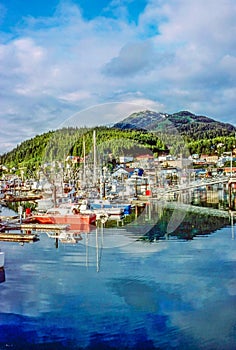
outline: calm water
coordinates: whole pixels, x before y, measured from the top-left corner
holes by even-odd
[[[0,284],[0,349],[131,349],[236,349],[236,239],[234,235],[235,228],[228,219],[195,214],[182,218],[180,226],[167,237],[166,226],[170,213],[148,208],[141,217],[141,222],[135,222],[129,227],[93,230],[88,234],[81,233],[81,240],[73,244],[57,242],[45,233],[41,233],[39,242],[21,245],[17,243],[0,242],[0,249],[5,252],[5,282]]]

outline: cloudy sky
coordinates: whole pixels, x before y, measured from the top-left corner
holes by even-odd
[[[0,154],[11,149],[24,140],[46,131],[55,129],[71,121],[78,126],[86,126],[108,124],[126,117],[133,110],[151,109],[160,112],[172,113],[181,110],[188,110],[194,113],[208,116],[218,120],[236,124],[235,112],[236,108],[236,0],[199,0],[195,1],[183,0],[74,0],[69,1],[49,0],[34,1],[30,0],[0,0],[0,126]]]

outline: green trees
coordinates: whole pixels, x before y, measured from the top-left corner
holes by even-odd
[[[220,136],[210,139],[203,139],[195,141],[192,141],[188,143],[189,150],[191,154],[197,153],[198,154],[216,154],[220,156],[225,152],[231,152],[236,146],[236,140],[234,136]]]
[[[100,159],[102,159],[103,164],[112,161],[117,161],[119,156],[126,155],[134,156],[138,154],[148,153],[157,156],[162,150],[169,150],[172,155],[181,155],[187,157],[191,154],[216,154],[220,156],[223,152],[231,152],[236,146],[236,140],[234,136],[218,136],[211,138],[208,137],[195,140],[189,139],[189,135],[182,135],[178,132],[171,135],[163,130],[162,131],[151,132],[132,129],[120,129],[104,127],[95,127],[97,148]],[[87,156],[93,152],[93,133],[94,129],[88,128],[74,128],[70,127],[38,135],[31,139],[23,142],[11,151],[0,156],[0,164],[10,168],[24,169],[25,176],[34,176],[42,164],[56,162],[65,162],[67,156],[77,156],[83,158],[84,154],[84,143],[85,145],[85,152]]]
[[[83,128],[64,128],[62,129],[42,134],[23,142],[11,151],[0,156],[0,163],[10,168],[25,168],[25,174],[32,174],[36,172],[42,164],[57,161],[64,162],[67,156],[74,156],[83,157],[83,142],[85,142],[86,154],[93,152],[93,129]],[[127,130],[121,130],[113,128],[101,127],[95,127],[98,152],[108,159],[108,154],[112,158],[116,158],[124,154],[134,155],[136,153],[158,152],[159,149],[165,149],[166,147],[163,141],[156,135],[145,131]]]

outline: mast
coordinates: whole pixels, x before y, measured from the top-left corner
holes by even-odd
[[[230,177],[232,180],[233,168],[233,153],[231,150],[230,164]]]
[[[96,132],[94,129],[93,134],[93,148],[94,160],[93,179],[94,185],[96,185],[97,179],[97,160],[96,145]]]
[[[84,157],[83,161],[84,159],[83,175],[83,181],[85,184],[86,178],[86,162],[85,158],[86,160],[86,154],[85,143],[85,139],[83,136],[83,159]]]

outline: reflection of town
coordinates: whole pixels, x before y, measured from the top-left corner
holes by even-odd
[[[128,205],[133,209],[126,215],[117,216],[114,220],[111,220],[112,216],[107,216],[104,222],[100,221],[93,225],[87,225],[81,229],[81,223],[78,228],[79,229],[64,227],[68,225],[43,225],[31,223],[24,223],[19,226],[18,217],[11,224],[8,220],[8,232],[4,232],[5,228],[3,221],[1,224],[2,227],[0,240],[9,241],[13,240],[10,230],[19,228],[18,233],[14,232],[14,239],[16,243],[24,244],[27,242],[38,242],[44,234],[54,241],[55,248],[58,249],[62,245],[82,245],[86,246],[85,260],[87,266],[89,260],[87,254],[89,247],[95,248],[96,254],[97,270],[99,270],[101,251],[105,246],[111,248],[131,245],[134,243],[139,242],[141,247],[144,242],[157,243],[151,248],[158,251],[158,242],[165,240],[191,240],[196,237],[209,235],[222,228],[231,225],[232,229],[232,238],[234,238],[234,229],[235,207],[236,200],[234,182],[230,193],[229,182],[210,184],[203,184],[193,188],[182,188],[182,190],[170,191],[166,191],[164,195],[155,197],[139,195],[139,198],[134,198],[133,203]],[[0,282],[5,282],[5,270],[0,270]]]
[[[157,241],[161,239],[171,239],[175,238],[188,240],[198,236],[208,235],[223,227],[232,225],[232,236],[234,235],[233,230],[235,211],[230,210],[229,205],[229,193],[228,188],[224,185],[211,185],[182,192],[177,195],[170,194],[167,201],[151,201],[149,205],[145,207],[145,215],[141,215],[139,219],[138,218],[140,239],[151,241]],[[150,230],[146,229],[146,233],[141,237],[143,226],[150,224]],[[168,229],[172,220],[174,223],[173,229]],[[132,232],[132,223],[129,228]],[[137,233],[137,227],[135,227],[135,233]]]
[[[224,227],[229,225],[229,216],[215,216],[210,213],[201,211],[192,211],[187,208],[180,208],[170,209],[164,208],[161,214],[160,218],[154,226],[144,235],[143,239],[150,241],[155,241],[155,240],[176,238],[186,240],[192,239],[197,236],[202,236],[211,234],[217,230]],[[167,228],[172,216],[177,210],[178,216],[177,220],[180,216],[181,221],[173,231],[167,233]]]
[[[183,226],[186,238],[201,234],[208,234],[216,229],[224,226],[228,224],[230,215],[229,198],[229,190],[227,184],[216,184],[212,185],[208,185],[166,194],[162,199],[158,198],[146,198],[142,203],[141,199],[132,205],[132,211],[127,215],[119,215],[111,221],[111,216],[103,222],[103,228],[115,231],[118,227],[122,227],[127,231],[133,232],[133,227],[141,238],[142,232],[146,231],[146,226],[150,224],[150,232],[154,232],[155,228],[162,227],[161,232],[158,228],[158,234],[154,234],[156,239],[169,234],[179,237]],[[101,224],[101,220],[94,225],[77,225],[78,227],[69,228],[64,225],[46,225],[21,224],[22,229],[18,236],[14,234],[15,240],[22,243],[33,240],[36,242],[39,238],[39,232],[45,232],[51,238],[56,239],[56,247],[60,243],[78,243],[83,240],[82,235],[93,233]],[[182,212],[179,219],[179,223],[170,233],[167,227],[170,220],[173,220],[172,213],[177,210]],[[232,196],[235,202],[236,197]],[[55,226],[55,231],[53,230],[53,226]],[[4,238],[7,240],[8,236]]]
[[[84,246],[81,263],[87,267],[96,267],[97,271],[100,271],[102,252],[105,248],[116,248],[135,251],[141,254],[143,250],[152,252],[161,250],[161,241],[180,240],[191,240],[197,237],[203,237],[211,234],[220,229],[231,225],[232,229],[232,237],[234,240],[234,217],[228,209],[227,205],[228,201],[228,193],[225,188],[218,186],[209,186],[208,188],[189,191],[188,195],[182,196],[180,201],[176,200],[151,201],[147,202],[145,206],[134,207],[127,220],[122,223],[108,220],[105,222],[100,222],[96,225],[90,225],[85,229],[72,230],[70,229],[56,231],[50,230],[36,230],[21,233],[27,235],[37,234],[40,240],[48,238],[53,242],[56,249],[63,245]],[[3,267],[0,271],[0,283],[5,282],[5,271]],[[144,243],[149,243],[148,246]]]
[[[158,201],[150,200],[145,206],[134,209],[127,220],[118,225],[116,221],[108,221],[97,227],[90,226],[91,230],[89,234],[96,235],[103,229],[105,239],[107,234],[111,235],[119,231],[123,236],[128,236],[131,241],[141,240],[152,242],[165,239],[172,239],[174,238],[187,240],[192,239],[197,236],[202,236],[211,234],[217,230],[234,223],[234,216],[229,209],[229,195],[225,185],[214,185],[188,191],[178,196],[167,199],[169,200]],[[84,243],[85,232],[78,233],[78,232],[69,231],[50,236],[56,240],[58,248],[58,243]],[[176,227],[171,230],[168,228],[173,220]]]
[[[228,191],[224,185],[220,185],[213,185],[205,186],[198,188],[191,190],[193,191],[186,192],[185,199],[183,194],[182,198],[183,196],[182,201],[185,202],[190,203],[190,204],[200,206],[212,208],[219,209],[227,210],[229,206],[228,200],[229,198]]]

